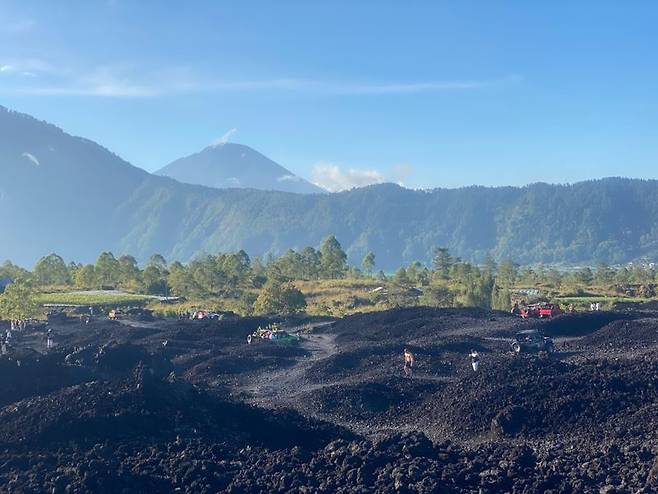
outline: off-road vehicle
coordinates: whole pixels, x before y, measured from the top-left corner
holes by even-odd
[[[532,304],[520,309],[520,314],[522,318],[550,318],[562,314],[562,311],[559,306],[549,303],[540,303],[536,304]]]
[[[552,338],[545,336],[537,329],[531,329],[518,332],[511,343],[511,348],[513,352],[517,353],[547,352],[552,354],[555,350]]]

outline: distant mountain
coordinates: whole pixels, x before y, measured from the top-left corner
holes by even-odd
[[[148,174],[95,143],[69,135],[54,126],[0,107],[0,260],[7,259],[29,267],[40,257],[55,251],[69,260],[91,262],[103,251],[134,254],[141,262],[157,251],[170,260],[188,260],[199,254],[244,249],[251,255],[282,254],[288,249],[319,244],[327,234],[335,234],[346,250],[352,263],[358,264],[367,251],[374,250],[378,268],[388,270],[415,260],[429,261],[434,245],[446,246],[462,258],[481,262],[488,252],[499,258],[510,257],[521,263],[546,262],[586,263],[600,261],[619,263],[645,257],[658,260],[658,181],[613,178],[567,185],[536,184],[523,187],[441,189],[417,192],[387,183],[335,194],[298,194],[247,189],[219,189],[183,184],[169,178]]]
[[[321,193],[326,191],[295,175],[288,170],[250,147],[239,144],[229,143],[223,143],[207,147],[198,153],[174,161],[157,172],[158,175],[167,176],[184,183],[202,185],[221,189],[228,188],[250,188],[262,190],[272,190],[299,193]]]

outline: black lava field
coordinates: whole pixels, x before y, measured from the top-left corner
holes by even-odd
[[[658,492],[658,313],[642,310],[569,314],[548,320],[523,320],[504,313],[479,310],[414,308],[356,315],[337,320],[296,318],[277,322],[302,338],[300,345],[245,341],[251,332],[272,320],[231,317],[213,321],[133,320],[110,321],[98,318],[85,325],[74,319],[50,323],[56,347],[46,351],[44,326],[15,334],[11,351],[0,359],[0,493],[250,493],[254,492],[327,493],[649,493]],[[510,340],[517,331],[536,328],[554,339],[556,352],[516,355],[510,351]],[[412,377],[403,373],[403,350],[406,346],[416,358]],[[473,372],[468,355],[473,349],[481,355],[480,369]]]

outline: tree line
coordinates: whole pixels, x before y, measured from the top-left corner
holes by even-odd
[[[542,285],[558,288],[569,286],[583,287],[640,284],[651,286],[658,276],[653,266],[639,265],[613,268],[602,264],[593,269],[588,267],[567,271],[541,265],[522,267],[508,259],[497,262],[489,255],[481,266],[452,255],[447,247],[435,247],[430,266],[417,261],[401,267],[392,276],[376,270],[376,255],[372,251],[365,254],[360,267],[348,265],[348,256],[335,236],[330,235],[316,248],[309,246],[297,251],[291,249],[279,257],[251,258],[243,250],[233,253],[206,254],[186,263],[176,261],[168,263],[162,255],[154,254],[142,268],[133,256],[123,255],[116,257],[110,252],[102,252],[95,262],[90,264],[68,263],[60,256],[54,253],[39,259],[31,272],[8,261],[0,266],[0,280],[4,277],[37,287],[67,286],[82,289],[120,289],[147,294],[193,298],[223,297],[241,300],[246,312],[294,312],[305,308],[304,295],[293,285],[296,280],[329,280],[366,277],[394,283],[399,286],[418,287],[421,294],[414,303],[439,307],[469,306],[507,310],[511,307],[511,288],[519,284]],[[413,303],[407,299],[399,305]]]

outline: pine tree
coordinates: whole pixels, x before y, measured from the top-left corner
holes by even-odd
[[[369,251],[364,257],[362,261],[362,265],[363,269],[366,274],[371,275],[374,269],[375,265],[375,254],[371,251]]]
[[[344,277],[347,267],[347,255],[343,250],[341,245],[335,237],[331,235],[322,242],[320,249],[321,259],[320,261],[322,277],[330,279],[338,279]]]

